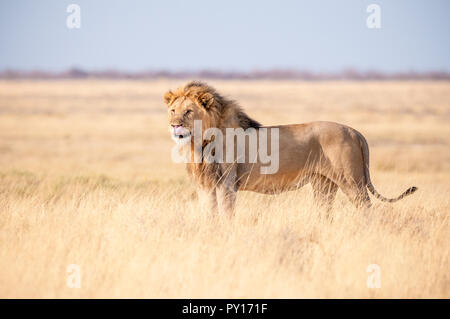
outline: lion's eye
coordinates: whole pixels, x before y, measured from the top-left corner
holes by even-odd
[[[175,112],[174,108],[173,110],[172,108],[171,113],[174,114]]]
[[[193,110],[187,110],[185,113],[185,115],[189,115],[192,111]]]

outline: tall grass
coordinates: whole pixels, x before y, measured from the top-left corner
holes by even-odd
[[[420,187],[417,193],[394,204],[385,204],[373,199],[374,207],[367,211],[356,210],[340,191],[333,209],[333,221],[326,220],[314,203],[310,185],[293,192],[273,196],[244,192],[239,193],[236,217],[232,221],[201,215],[197,202],[193,198],[194,187],[185,174],[183,166],[170,161],[171,141],[167,130],[166,109],[162,101],[164,91],[181,83],[168,81],[84,81],[0,82],[0,297],[178,297],[182,298],[215,297],[289,298],[332,297],[407,298],[450,297],[449,252],[450,164],[450,86],[448,82],[334,82],[326,83],[217,81],[213,83],[218,90],[240,101],[250,115],[265,124],[281,124],[319,120],[337,121],[354,127],[365,135],[371,147],[371,174],[375,187],[385,196],[395,196],[412,184]],[[70,263],[78,265],[81,272],[81,288],[69,288],[67,267]],[[373,263],[380,267],[380,288],[369,288],[367,267]]]

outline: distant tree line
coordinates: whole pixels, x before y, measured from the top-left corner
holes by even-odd
[[[450,80],[450,72],[443,71],[427,72],[398,72],[388,73],[376,71],[360,71],[349,69],[339,72],[312,72],[297,70],[284,69],[256,70],[247,72],[233,71],[205,70],[199,71],[169,71],[163,70],[155,71],[127,72],[114,70],[92,71],[88,71],[78,68],[73,68],[66,71],[60,72],[51,72],[38,70],[34,71],[4,70],[0,72],[0,79],[84,79],[88,78],[101,79],[157,79],[161,78],[182,79],[192,78],[215,79],[264,80],[303,80],[310,81],[333,80],[354,80],[358,81],[371,80]]]

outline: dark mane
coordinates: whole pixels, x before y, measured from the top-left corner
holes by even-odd
[[[254,128],[258,128],[262,126],[259,122],[249,117],[246,113],[241,110],[240,110],[237,115],[240,125],[243,129]]]
[[[192,81],[187,83],[182,90],[183,95],[188,95],[190,92],[195,91],[201,93],[209,93],[213,95],[219,109],[219,114],[224,112],[228,108],[234,108],[236,113],[237,118],[239,122],[239,126],[244,129],[253,128],[258,128],[262,126],[259,122],[249,117],[235,101],[227,98],[218,93],[214,88],[205,83],[201,81]],[[182,92],[176,92],[179,94]]]

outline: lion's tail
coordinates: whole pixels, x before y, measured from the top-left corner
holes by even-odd
[[[367,142],[363,135],[358,132],[360,137],[360,142],[363,158],[363,163],[365,171],[365,176],[368,190],[378,199],[385,202],[391,202],[389,203],[395,202],[405,197],[414,193],[418,188],[414,186],[409,188],[396,198],[387,198],[378,193],[375,188],[371,181],[370,177],[369,166],[369,150]]]

